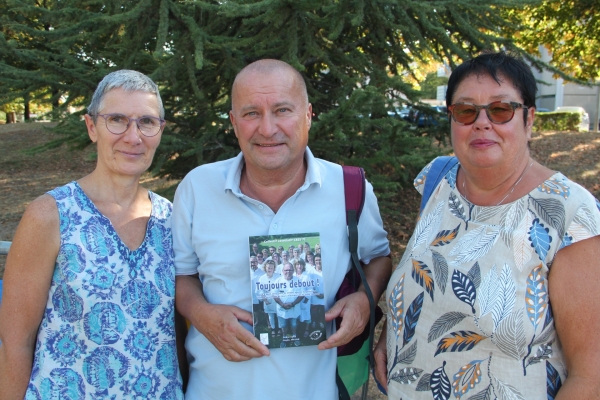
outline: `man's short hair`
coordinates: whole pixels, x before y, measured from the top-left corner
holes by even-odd
[[[98,118],[95,115],[99,113],[102,108],[105,96],[110,90],[119,88],[129,92],[141,91],[151,93],[156,96],[159,109],[159,117],[164,119],[164,109],[158,86],[149,77],[137,71],[124,69],[110,73],[104,77],[98,85],[87,108],[88,114],[92,115],[92,118],[95,124]]]

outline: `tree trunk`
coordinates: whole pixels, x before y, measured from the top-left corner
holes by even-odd
[[[30,97],[28,93],[24,95],[24,121],[27,122],[30,120]]]

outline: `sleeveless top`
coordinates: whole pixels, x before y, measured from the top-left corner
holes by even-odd
[[[168,200],[149,192],[152,208],[144,240],[138,249],[132,251],[121,241],[108,218],[102,215],[75,181],[48,192],[57,202],[60,225],[60,245],[45,311],[38,333],[32,372],[25,399],[90,399],[183,399],[175,341],[174,312],[175,286],[171,229],[170,224],[172,206]]]
[[[459,193],[456,186],[457,165],[447,173],[433,193],[423,211],[402,258],[387,287],[386,299],[388,307],[388,395],[394,399],[525,399],[529,400],[554,399],[567,374],[560,341],[556,335],[548,291],[548,276],[554,256],[563,247],[600,234],[600,205],[589,192],[560,173],[556,173],[526,195],[512,203],[485,207],[472,204]],[[415,186],[422,193],[430,164],[415,178]]]

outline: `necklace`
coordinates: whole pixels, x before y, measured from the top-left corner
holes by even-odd
[[[514,191],[516,187],[520,182],[523,178],[528,169],[533,165],[534,161],[532,161],[523,171],[517,180],[511,187],[505,196],[495,205],[496,207],[502,204]],[[462,188],[466,198],[467,196],[465,183],[466,181],[466,175],[463,180],[462,187]]]

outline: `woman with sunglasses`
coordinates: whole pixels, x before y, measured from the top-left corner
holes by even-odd
[[[422,211],[414,233],[387,289],[387,326],[376,348],[376,376],[387,389],[390,398],[421,399],[475,398],[522,399],[600,399],[600,289],[600,205],[589,192],[560,173],[549,169],[531,158],[529,146],[535,111],[536,81],[526,63],[504,53],[488,53],[467,61],[454,70],[448,82],[447,98],[453,147],[458,163],[440,182]],[[432,163],[417,176],[414,184],[421,193]]]
[[[89,137],[97,145],[97,166],[89,175],[51,191],[35,200],[28,206],[17,229],[6,263],[3,304],[0,313],[0,390],[2,399],[99,398],[183,398],[176,346],[174,320],[174,272],[171,230],[171,203],[139,185],[140,177],[150,166],[164,127],[164,110],[157,86],[150,78],[136,71],[120,70],[109,74],[101,81],[92,98],[85,120]]]

